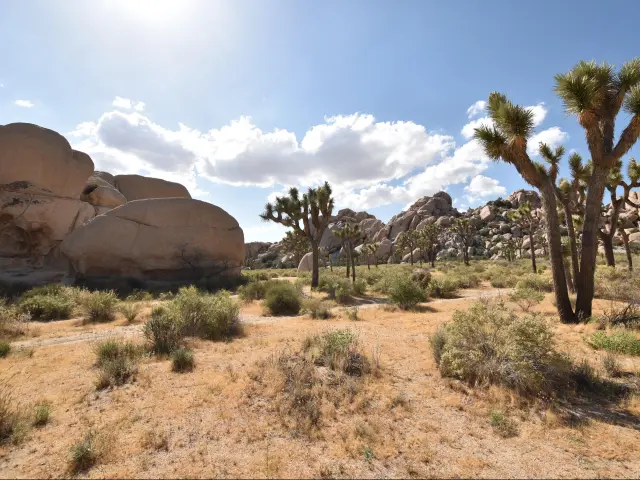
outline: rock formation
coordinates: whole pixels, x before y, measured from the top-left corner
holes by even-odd
[[[235,219],[218,207],[192,199],[184,186],[173,182],[136,175],[114,175],[94,170],[93,162],[87,154],[73,150],[66,139],[54,131],[23,122],[0,126],[0,263],[3,279],[11,281],[17,278],[26,283],[62,279],[70,266],[72,275],[129,275],[139,278],[181,279],[196,275],[210,275],[225,267],[219,274],[228,275],[238,274],[244,258],[243,234]],[[129,236],[135,229],[137,238]]]

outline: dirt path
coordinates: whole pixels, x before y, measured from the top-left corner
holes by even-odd
[[[142,331],[143,325],[131,325],[117,326],[107,331],[74,333],[67,335],[53,338],[37,339],[14,342],[11,344],[13,348],[22,349],[51,346],[56,345],[95,341],[113,337],[130,337],[139,335]],[[451,299],[434,299],[427,304],[431,305],[448,302],[452,302],[477,298],[490,298],[508,294],[513,289],[505,289],[489,291],[483,290],[470,289],[462,292],[459,297]],[[258,316],[254,315],[240,314],[240,321],[246,324],[268,324],[283,321],[289,317]],[[385,305],[384,302],[374,302],[356,306],[360,309],[367,309]],[[340,306],[333,309],[338,310],[350,307],[344,307]]]

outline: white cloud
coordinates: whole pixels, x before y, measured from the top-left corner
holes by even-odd
[[[471,119],[479,115],[483,112],[485,111],[486,106],[487,102],[483,100],[478,100],[472,105],[467,109],[467,115],[469,119]]]
[[[527,107],[533,114],[533,122],[535,127],[539,126],[544,120],[547,114],[547,110],[544,106],[544,101],[534,106]]]
[[[485,199],[491,197],[495,197],[505,195],[507,192],[505,187],[501,185],[498,180],[482,175],[476,175],[464,189],[469,194],[466,196],[469,203],[474,203],[481,199]]]
[[[487,117],[483,117],[478,119],[473,120],[468,123],[462,128],[461,133],[465,138],[469,139],[473,137],[475,132],[475,129],[480,127],[481,125],[485,125],[490,127],[493,125],[493,121]]]
[[[116,96],[112,103],[114,107],[125,109],[133,109],[139,112],[143,111],[145,107],[145,103],[140,101],[138,102],[133,102],[129,99],[124,98],[122,97]]]
[[[32,101],[28,100],[24,100],[18,99],[20,100],[15,100],[14,103],[17,106],[24,108],[31,108],[35,106],[35,105]]]
[[[555,148],[568,140],[569,136],[566,132],[562,131],[559,127],[555,126],[542,131],[531,137],[528,142],[527,149],[529,154],[533,156],[538,155],[539,143],[542,142],[548,144],[551,148]]]

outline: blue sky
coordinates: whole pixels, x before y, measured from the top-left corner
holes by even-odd
[[[567,118],[553,92],[553,74],[567,70],[580,59],[604,60],[618,65],[638,54],[637,26],[640,10],[638,2],[479,1],[271,0],[3,0],[0,7],[0,124],[18,121],[37,123],[65,134],[74,147],[89,152],[98,168],[115,173],[138,172],[183,182],[195,197],[217,204],[239,219],[247,240],[279,240],[283,230],[257,218],[267,198],[294,184],[303,187],[328,179],[335,187],[337,205],[372,212],[384,221],[421,196],[446,189],[462,209],[526,186],[511,166],[488,162],[467,134],[484,115],[482,108],[467,110],[494,90],[505,92],[513,101],[535,108],[539,138],[587,154],[582,133],[574,118]],[[618,131],[628,121],[623,113],[618,120]],[[638,146],[630,153],[640,157]]]

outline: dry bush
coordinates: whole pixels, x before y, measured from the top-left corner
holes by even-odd
[[[428,296],[435,298],[454,298],[457,296],[459,287],[457,282],[448,277],[443,279],[432,279],[429,285],[428,292]]]
[[[102,291],[84,292],[78,299],[86,322],[110,322],[115,318],[116,308],[119,301],[115,292],[111,290],[109,291]]]
[[[72,474],[78,474],[86,472],[99,463],[108,453],[112,447],[111,443],[112,439],[109,435],[100,434],[90,431],[80,440],[72,445],[70,449],[69,470]]]
[[[239,318],[239,304],[225,291],[221,291],[215,294],[204,293],[193,287],[180,288],[178,293],[168,307],[169,312],[181,327],[184,335],[213,340],[227,339],[241,334],[242,330]]]
[[[31,319],[30,315],[21,312],[19,308],[14,305],[8,305],[4,299],[0,299],[0,338],[11,338],[23,335],[28,331],[28,323]]]
[[[553,285],[551,279],[545,276],[531,273],[526,275],[517,282],[516,287],[518,288],[529,289],[542,292],[553,292]]]
[[[172,371],[180,373],[188,372],[192,371],[195,366],[195,357],[193,351],[185,347],[181,347],[171,352]]]
[[[150,319],[148,320],[143,329],[143,333],[147,341],[150,351],[158,355],[164,355],[169,354],[180,346],[183,338],[181,327],[178,322],[171,313],[165,306],[155,306],[152,310]]]
[[[112,386],[118,386],[133,380],[138,372],[138,366],[143,353],[142,347],[134,343],[117,340],[107,340],[97,344],[95,348],[96,358],[96,365],[99,369],[99,374],[96,386],[99,390]]]
[[[135,321],[141,310],[141,306],[139,304],[131,302],[123,302],[118,305],[118,311],[126,318],[127,322],[131,323]]]
[[[509,296],[509,300],[517,304],[524,312],[528,312],[532,307],[541,303],[544,299],[544,295],[540,290],[522,286],[519,283],[517,287]]]
[[[618,307],[613,302],[609,308],[607,308],[599,319],[602,326],[620,327],[620,326],[633,329],[640,329],[640,305],[630,302]]]
[[[315,298],[310,298],[304,300],[303,305],[304,311],[308,313],[312,319],[328,319],[334,317],[331,311],[332,305],[330,302],[325,301]]]

